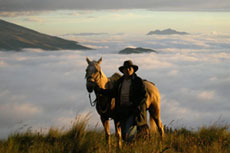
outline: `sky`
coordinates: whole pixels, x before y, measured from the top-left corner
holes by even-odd
[[[121,0],[117,1],[109,0],[69,0],[65,1],[59,0],[0,0],[0,18],[7,21],[11,22],[45,33],[53,35],[60,35],[68,33],[85,33],[89,32],[100,33],[136,33],[140,34],[147,33],[152,30],[160,29],[161,30],[170,28],[191,33],[208,33],[217,32],[221,33],[230,32],[229,28],[230,24],[230,2],[226,0],[154,0],[156,1],[148,0],[144,1],[134,0]]]
[[[157,0],[153,1],[125,0],[114,1],[110,0],[68,0],[64,1],[58,0],[0,0],[0,19],[15,23],[43,33],[59,36],[66,39],[75,40],[81,44],[96,49],[92,51],[68,51],[68,50],[48,52],[37,49],[26,49],[22,52],[0,52],[0,138],[5,138],[12,133],[29,129],[45,131],[51,127],[68,128],[74,121],[77,116],[83,116],[89,113],[91,114],[90,126],[101,127],[100,121],[95,109],[90,107],[84,77],[87,64],[85,60],[86,56],[96,60],[102,57],[103,61],[101,66],[105,74],[109,76],[118,71],[118,67],[123,64],[124,60],[131,59],[139,66],[138,75],[155,83],[161,94],[161,117],[164,125],[179,127],[198,128],[204,125],[221,124],[229,124],[230,96],[228,92],[230,88],[230,50],[230,1],[226,0],[173,0]],[[156,50],[160,53],[122,55],[117,52],[127,47],[142,47]],[[158,29],[162,30],[168,28],[190,33],[190,35],[182,36],[176,35],[168,36],[146,35],[149,31]]]
[[[72,9],[90,10],[95,9],[95,10],[106,9],[140,9],[138,8],[144,9],[142,8],[161,10],[200,10],[205,11],[209,10],[214,11],[229,11],[230,6],[230,2],[226,0],[170,0],[153,0],[155,1],[149,0],[142,1],[136,0],[116,0],[118,1],[110,0],[68,0],[64,1],[60,0],[38,0],[40,1],[32,0],[1,0],[1,5],[0,9],[4,11],[18,11],[49,10]]]

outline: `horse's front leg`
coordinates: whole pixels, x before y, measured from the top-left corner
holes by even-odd
[[[104,127],[106,140],[108,145],[110,146],[110,133],[109,120],[110,119],[101,117],[101,120]]]
[[[116,120],[114,120],[115,129],[117,138],[117,145],[120,150],[122,147],[122,141],[121,130],[120,123]]]

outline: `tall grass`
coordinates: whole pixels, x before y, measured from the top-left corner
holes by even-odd
[[[105,153],[109,152],[113,153],[117,152],[126,153],[190,153],[230,153],[230,132],[227,126],[214,125],[207,127],[203,127],[195,131],[189,130],[185,128],[175,129],[165,128],[166,133],[164,140],[160,140],[159,136],[155,135],[149,138],[140,138],[133,142],[129,144],[123,143],[123,146],[121,150],[117,148],[116,138],[113,134],[111,140],[112,144],[109,148],[105,141],[104,131],[90,130],[86,130],[86,122],[82,121],[77,121],[70,129],[66,130],[62,130],[51,128],[47,134],[43,134],[38,132],[33,132],[29,131],[22,133],[16,133],[9,136],[7,140],[0,140],[0,153]]]

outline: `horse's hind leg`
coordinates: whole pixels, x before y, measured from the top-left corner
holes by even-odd
[[[158,128],[158,130],[160,134],[162,139],[164,138],[164,128],[162,123],[160,117],[155,117],[157,118],[154,118],[156,124]]]
[[[116,130],[117,142],[117,146],[120,150],[122,147],[122,141],[121,130],[120,123],[116,120],[114,120],[115,130]]]
[[[162,139],[163,139],[164,135],[164,128],[160,118],[160,111],[156,111],[158,110],[153,108],[155,107],[151,106],[150,106],[149,110],[150,116],[150,124],[152,128],[153,126],[156,130],[156,125],[157,127]],[[153,121],[154,119],[155,123]]]
[[[150,123],[150,131],[152,134],[156,134],[157,130],[156,124],[154,119],[150,113],[149,117]]]

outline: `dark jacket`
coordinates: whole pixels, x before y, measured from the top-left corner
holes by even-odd
[[[136,124],[139,126],[146,124],[147,124],[146,118],[146,92],[145,87],[141,78],[139,77],[134,73],[131,77],[130,93],[129,98],[129,99],[132,104],[131,106],[125,108],[120,105],[120,99],[121,89],[124,78],[124,76],[121,77],[114,86],[113,89],[110,89],[102,90],[102,94],[103,94],[111,96],[111,98],[115,98],[116,103],[115,108],[116,114],[119,120],[120,119],[129,115],[134,115],[135,117]]]

